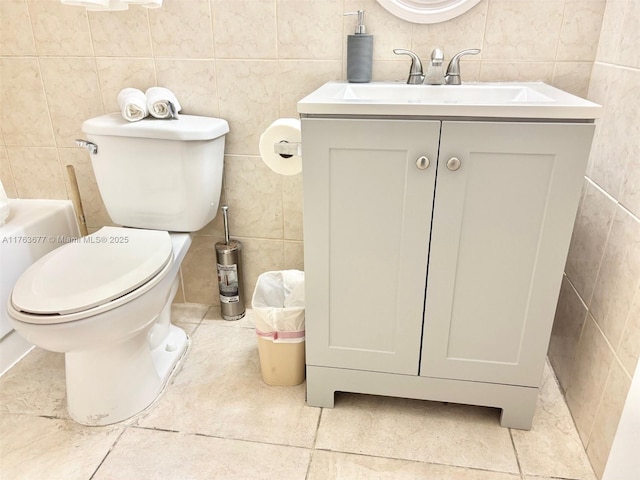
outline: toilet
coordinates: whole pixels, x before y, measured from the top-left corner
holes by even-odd
[[[66,243],[33,263],[17,280],[7,305],[10,323],[28,341],[46,350],[64,353],[68,411],[72,419],[83,425],[107,425],[125,420],[143,411],[157,399],[189,347],[189,338],[183,330],[171,323],[170,311],[179,283],[180,266],[191,244],[191,232],[200,230],[217,215],[221,190],[225,136],[229,130],[227,121],[216,118],[182,115],[176,120],[145,119],[131,124],[115,113],[86,120],[81,127],[88,140],[81,143],[88,149],[101,196],[111,219],[121,227],[106,226],[85,237],[68,239]]]

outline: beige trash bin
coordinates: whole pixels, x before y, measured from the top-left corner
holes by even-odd
[[[304,286],[304,272],[296,270],[265,272],[258,279],[252,300],[252,306],[254,314],[261,370],[263,381],[269,385],[289,386],[301,384],[305,378]]]
[[[262,377],[264,382],[269,385],[291,386],[301,384],[305,379],[305,344],[304,340],[296,343],[277,343],[265,337],[258,336],[258,347]]]

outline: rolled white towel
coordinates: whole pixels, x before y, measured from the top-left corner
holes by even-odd
[[[117,99],[123,118],[131,122],[138,121],[148,116],[149,112],[147,106],[146,95],[141,91],[134,88],[125,88],[119,92]]]
[[[146,92],[147,107],[151,115],[157,118],[165,119],[166,118],[178,118],[178,113],[181,109],[181,106],[175,95],[169,89],[162,87],[150,87]]]

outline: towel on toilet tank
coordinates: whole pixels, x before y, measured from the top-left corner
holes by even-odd
[[[150,87],[146,92],[147,106],[150,113],[154,117],[162,119],[169,118],[178,118],[178,113],[181,109],[181,106],[175,95],[169,89],[162,87]]]
[[[147,100],[145,94],[140,90],[133,88],[125,88],[118,93],[117,101],[123,117],[130,122],[138,121],[148,116],[149,112],[147,106]]]

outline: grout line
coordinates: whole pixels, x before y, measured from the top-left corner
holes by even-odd
[[[466,470],[475,472],[496,473],[510,475],[518,475],[519,478],[524,478],[524,473],[521,477],[520,473],[513,472],[502,470],[492,470],[479,467],[458,465],[450,463],[444,463],[435,461],[421,460],[398,457],[361,453],[357,453],[349,451],[325,449],[326,448],[316,449],[314,447],[314,451],[317,451],[366,458],[370,458],[388,460],[424,465],[434,465],[453,468],[454,469]],[[561,477],[546,477],[545,475],[544,480],[555,479]],[[529,475],[529,477],[533,478],[537,475]],[[576,480],[574,479],[560,479],[563,480]]]
[[[630,210],[611,194],[609,193],[594,180],[585,174],[584,179],[601,193],[608,198],[607,199],[616,204],[616,206],[621,208],[624,212],[630,216],[636,221],[640,222],[640,218],[635,213]]]
[[[321,407],[320,409],[320,413],[318,416],[317,424],[316,425],[316,429],[312,445],[312,450],[316,450],[317,439],[318,437],[319,429],[324,411],[325,411],[325,408]],[[305,404],[306,402],[306,397],[305,399]],[[305,387],[306,389],[306,384]]]
[[[552,79],[555,79],[556,67],[558,60],[558,54],[560,50],[561,41],[564,23],[565,21],[565,15],[567,14],[567,10],[566,1],[564,1],[562,6],[562,10],[559,28],[558,29],[554,54],[553,61],[554,67],[553,65]]]
[[[612,214],[611,221],[608,227],[605,240],[604,239],[603,248],[598,260],[596,272],[590,294],[588,299],[584,299],[588,308],[588,312],[591,313],[591,306],[598,282],[606,253],[607,253],[607,249],[615,221],[616,213],[615,208]],[[619,204],[608,194],[587,177],[585,177],[589,182],[608,197],[610,197],[616,204],[616,208]],[[585,190],[585,197],[586,195],[586,188]]]
[[[454,464],[397,457],[353,452],[341,450],[333,450],[329,448],[316,448],[317,436],[317,430],[314,438],[313,445],[310,447],[273,442],[210,434],[142,426],[138,425],[132,425],[127,428],[129,428],[151,432],[158,432],[216,439],[233,441],[251,444],[258,444],[307,450],[312,454],[316,451],[353,456],[364,458],[372,458],[397,461],[409,463],[437,465],[442,466],[481,472],[517,475],[524,479],[524,474],[469,466],[456,465]],[[311,464],[311,457],[310,461],[304,478],[308,478]],[[321,414],[319,415],[317,427],[319,427],[322,414],[325,409],[321,407]],[[520,464],[518,460],[518,467],[521,472]],[[511,435],[511,429],[509,431]]]
[[[154,46],[153,38],[153,34],[151,25],[150,10],[152,9],[145,8],[145,15],[148,37],[150,52],[150,58],[152,62],[153,74],[153,85],[158,85],[158,81],[156,61],[156,54]]]
[[[298,445],[292,445],[283,443],[273,442],[228,436],[217,434],[212,434],[190,431],[175,430],[155,427],[148,427],[140,425],[131,425],[130,428],[147,431],[148,432],[158,432],[174,434],[181,434],[189,436],[201,437],[214,439],[227,440],[253,444],[258,444],[308,450],[312,450],[312,448]]]
[[[585,310],[585,313],[588,312],[588,307],[585,301],[582,297],[580,293],[572,280],[566,272],[563,272],[563,275],[565,279],[566,279],[570,286],[573,291],[578,298],[579,302],[581,303]]]
[[[152,432],[154,431],[168,433],[184,433],[190,435],[200,435],[202,434],[195,433],[183,432],[179,430],[170,429],[157,427],[148,427],[137,424],[133,425],[130,425],[130,426],[126,428],[129,428],[147,431]]]
[[[309,460],[305,474],[305,480],[308,480],[310,475],[312,460],[313,462],[313,455],[316,450],[316,444],[317,438],[320,422],[324,409],[322,407],[318,416],[318,420],[316,425],[316,429],[311,448],[309,448],[310,453]],[[305,402],[306,404],[306,397]],[[306,384],[305,387],[306,389]]]
[[[99,470],[107,459],[118,443],[121,438],[128,429],[131,426],[125,426],[120,434],[114,441],[113,443],[94,471],[89,478],[89,480],[92,480],[98,472]]]
[[[513,436],[513,429],[509,428],[508,429],[509,435],[513,449],[518,469],[519,474],[521,479],[524,479],[524,475],[518,453]]]

